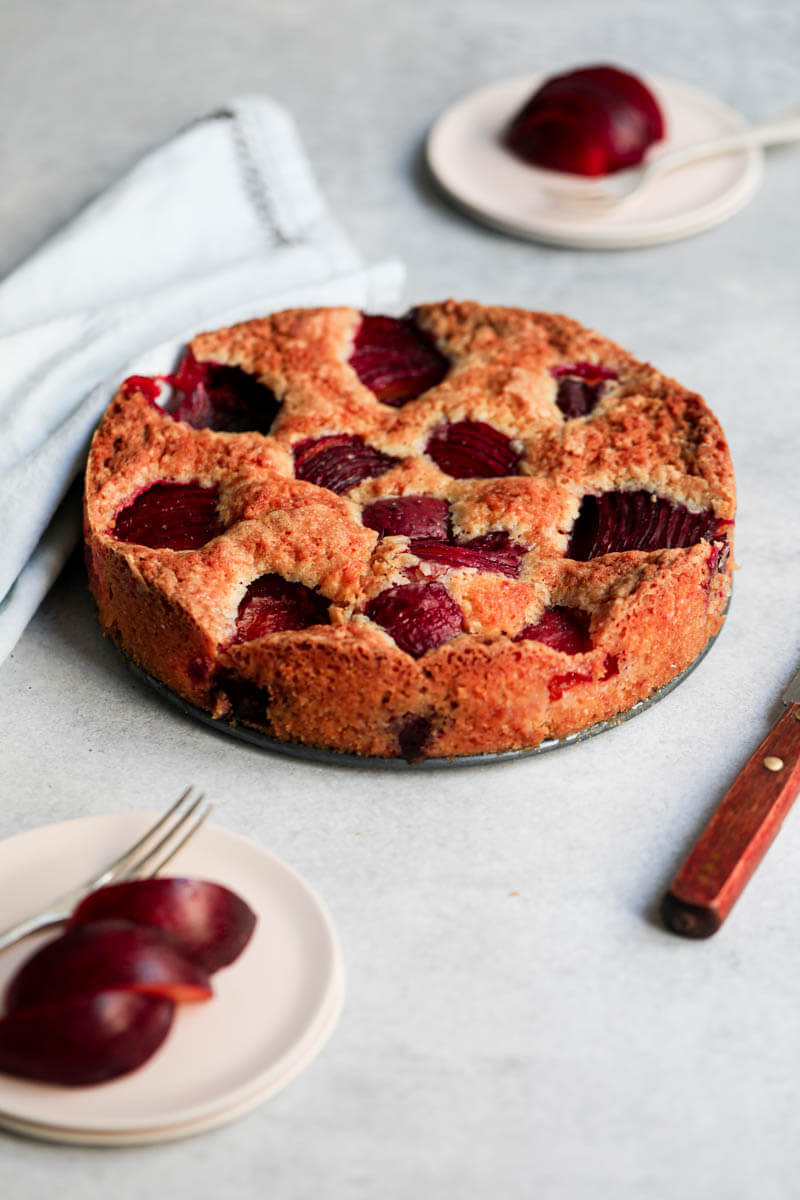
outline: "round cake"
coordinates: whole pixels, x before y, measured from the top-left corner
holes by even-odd
[[[244,724],[277,741],[361,755],[418,759],[522,750],[580,731],[628,710],[690,666],[721,626],[730,590],[735,489],[730,455],[721,428],[702,398],[568,317],[451,301],[417,307],[404,318],[367,315],[350,308],[295,309],[195,337],[171,376],[126,378],[95,433],[87,468],[85,502],[86,561],[102,627],[139,666],[184,700],[225,721]]]

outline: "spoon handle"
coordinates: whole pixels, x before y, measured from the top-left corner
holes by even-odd
[[[671,170],[686,163],[756,145],[767,145],[800,140],[800,107],[778,117],[752,125],[733,133],[684,146],[668,152],[653,160],[650,166],[653,171]]]

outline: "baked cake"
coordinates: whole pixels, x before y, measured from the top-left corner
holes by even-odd
[[[182,698],[218,718],[247,725],[280,741],[357,754],[412,759],[516,750],[573,733],[630,708],[690,665],[721,626],[730,590],[735,489],[729,450],[717,420],[699,397],[606,339],[563,316],[450,301],[416,307],[405,319],[366,315],[350,308],[295,309],[195,337],[173,376],[125,379],[93,438],[86,476],[85,527],[89,575],[103,628],[136,663]]]

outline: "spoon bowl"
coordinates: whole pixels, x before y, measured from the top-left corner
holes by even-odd
[[[555,171],[538,170],[542,189],[560,204],[591,211],[604,211],[628,203],[662,175],[695,162],[755,146],[764,146],[800,140],[800,107],[772,120],[749,126],[737,132],[653,153],[642,163],[599,178],[584,178]]]

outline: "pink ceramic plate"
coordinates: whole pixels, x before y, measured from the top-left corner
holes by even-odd
[[[173,872],[214,880],[236,890],[255,911],[259,920],[251,942],[237,961],[214,977],[215,997],[206,1004],[179,1007],[167,1041],[148,1063],[128,1076],[97,1087],[65,1088],[39,1084],[0,1075],[0,1125],[47,1139],[92,1144],[124,1144],[160,1141],[190,1135],[226,1122],[252,1108],[285,1085],[320,1049],[335,1025],[343,998],[343,971],[334,928],[326,910],[311,888],[282,861],[246,839],[212,826],[203,828],[174,861]],[[0,877],[4,882],[0,911],[0,926],[7,927],[113,858],[152,822],[156,814],[134,813],[90,817],[40,828],[0,842]],[[23,959],[51,932],[17,945],[0,956],[0,991]]]

